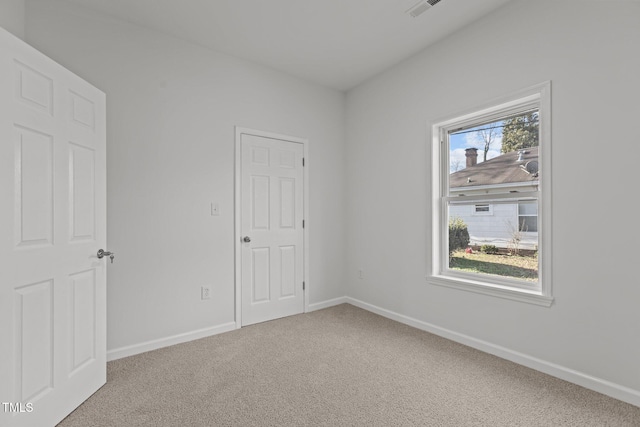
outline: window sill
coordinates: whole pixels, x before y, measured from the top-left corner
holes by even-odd
[[[497,285],[481,284],[461,279],[455,279],[443,276],[427,276],[426,278],[429,284],[439,286],[462,290],[475,293],[502,298],[546,307],[550,307],[554,301],[553,297],[549,296],[533,291],[506,287]]]

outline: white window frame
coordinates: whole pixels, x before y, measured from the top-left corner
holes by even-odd
[[[551,193],[551,82],[548,81],[493,101],[477,108],[440,120],[432,124],[431,153],[432,180],[431,193],[431,220],[430,239],[431,255],[427,261],[427,280],[429,284],[447,287],[549,307],[553,302],[552,290]],[[449,152],[448,135],[450,131],[469,126],[482,121],[486,123],[507,116],[531,110],[533,108],[538,108],[540,138],[538,159],[540,163],[538,190],[517,193],[517,199],[538,200],[538,280],[536,284],[526,283],[520,280],[458,271],[448,268],[448,203],[454,198],[449,195]],[[503,202],[514,199],[514,194],[493,194],[490,201],[484,196],[461,196],[471,203]],[[462,201],[460,197],[455,198]]]

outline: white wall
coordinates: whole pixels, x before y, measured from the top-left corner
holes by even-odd
[[[310,300],[312,304],[343,296],[344,244],[344,95],[232,57],[213,52],[179,40],[56,1],[27,1],[27,42],[107,93],[108,211],[108,249],[116,252],[115,263],[108,268],[108,349],[112,351],[150,341],[227,324],[234,321],[234,125],[308,138],[310,185]],[[200,301],[200,286],[212,285],[212,300]],[[221,216],[210,217],[210,202],[219,202]]]
[[[361,302],[495,346],[569,370],[615,384],[618,389],[630,388],[640,403],[640,341],[638,337],[640,289],[637,265],[639,235],[633,208],[639,164],[637,131],[634,126],[640,116],[640,55],[640,2],[618,1],[515,1],[347,93],[348,273],[348,295]],[[552,80],[553,230],[553,289],[556,304],[547,308],[427,284],[425,279],[431,206],[428,197],[430,186],[430,123],[546,80]],[[358,269],[363,269],[363,279],[358,278]]]
[[[24,40],[25,26],[25,0],[0,0],[0,26],[20,38]]]

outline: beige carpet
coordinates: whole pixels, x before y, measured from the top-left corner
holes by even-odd
[[[62,422],[59,427],[121,426],[456,426],[640,426],[640,408],[376,315],[345,304],[327,309],[243,328],[239,330],[114,361],[108,363],[108,383]]]

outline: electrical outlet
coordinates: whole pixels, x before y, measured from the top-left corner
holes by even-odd
[[[209,286],[202,286],[201,289],[201,298],[202,300],[211,299],[211,290]]]

